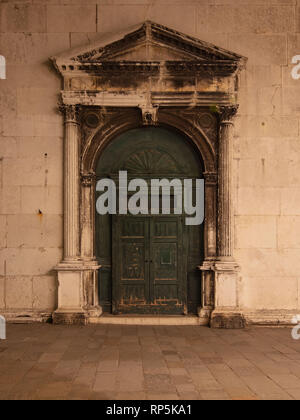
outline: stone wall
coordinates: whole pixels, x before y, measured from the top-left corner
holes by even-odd
[[[250,318],[257,321],[264,320],[289,319],[290,315],[300,310],[300,169],[299,106],[300,82],[291,78],[291,58],[300,52],[300,0],[47,0],[0,0],[0,54],[7,59],[7,80],[0,80],[0,310],[22,314],[34,311],[52,311],[56,305],[56,282],[53,268],[62,258],[62,207],[63,129],[62,118],[56,110],[61,82],[47,59],[71,48],[92,42],[106,32],[115,32],[149,19],[228,49],[249,58],[247,70],[242,73],[240,84],[240,111],[236,120],[235,143],[235,255],[242,268],[239,286],[240,304]]]

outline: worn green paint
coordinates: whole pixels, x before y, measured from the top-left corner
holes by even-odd
[[[172,215],[168,216],[102,216],[96,215],[96,233],[97,255],[102,266],[99,277],[100,302],[105,312],[124,313],[169,314],[195,313],[200,304],[201,288],[201,278],[197,266],[203,261],[203,226],[195,227],[187,227],[184,223],[184,217]],[[192,147],[185,138],[175,132],[164,129],[151,127],[129,131],[115,139],[104,151],[99,161],[96,175],[100,179],[106,177],[117,179],[119,170],[127,170],[129,178],[142,178],[148,180],[155,178],[202,178],[202,164]]]

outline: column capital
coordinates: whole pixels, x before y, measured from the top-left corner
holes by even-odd
[[[208,184],[217,184],[218,180],[218,174],[215,172],[205,172],[203,173],[205,181]]]
[[[96,174],[94,172],[90,172],[88,173],[82,173],[81,176],[81,182],[82,186],[87,187],[91,187],[95,181],[96,179]]]
[[[229,105],[227,106],[220,106],[219,108],[219,112],[220,124],[222,125],[229,124],[233,124],[233,119],[236,115],[238,111],[239,107],[239,105]]]
[[[70,105],[62,103],[63,104],[59,104],[59,110],[64,117],[65,119],[65,123],[70,123],[79,124],[80,113],[81,111],[81,106],[79,105]]]

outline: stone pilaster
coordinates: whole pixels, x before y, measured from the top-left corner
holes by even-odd
[[[84,307],[87,312],[89,317],[99,317],[102,313],[102,309],[99,304],[98,271],[100,267],[95,256],[94,234],[95,230],[95,190],[96,176],[94,172],[81,174],[81,233],[81,257],[84,265],[83,278],[84,302]]]
[[[237,292],[238,274],[239,268],[233,257],[233,228],[234,221],[233,216],[233,173],[232,169],[233,161],[233,119],[237,112],[238,106],[228,106],[220,107],[219,159],[218,178],[218,218],[217,235],[218,239],[217,252],[217,260],[214,266],[215,276],[215,281],[214,312],[212,313],[211,326],[215,328],[243,328],[245,325],[244,319],[238,307],[238,296]]]
[[[205,184],[205,223],[204,228],[205,230],[204,237],[205,259],[201,267],[199,267],[202,273],[202,281],[201,308],[199,308],[198,315],[201,320],[201,325],[208,325],[210,321],[211,315],[214,308],[214,273],[213,269],[217,253],[217,242],[216,238],[217,230],[215,216],[216,212],[217,200],[216,193],[217,195],[217,173],[213,172],[204,172]]]
[[[64,252],[63,261],[56,268],[58,275],[58,308],[53,315],[53,319],[54,323],[86,324],[91,309],[99,313],[97,305],[98,292],[97,291],[97,271],[99,267],[95,262],[90,266],[86,266],[80,252],[80,139],[80,106],[76,105],[61,105],[60,110],[64,117],[65,130],[64,141]]]
[[[95,187],[96,177],[94,172],[87,173],[81,174],[81,240],[81,257],[86,261],[95,261],[94,250],[94,238],[95,210],[93,204],[95,201]]]

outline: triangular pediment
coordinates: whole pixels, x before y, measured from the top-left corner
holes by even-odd
[[[81,69],[86,66],[109,63],[160,63],[167,62],[172,63],[187,62],[193,62],[194,64],[221,65],[232,66],[233,72],[247,60],[244,57],[209,43],[202,41],[179,32],[158,24],[148,21],[125,32],[106,37],[95,43],[86,47],[68,51],[60,56],[52,58],[60,73],[74,68]]]

